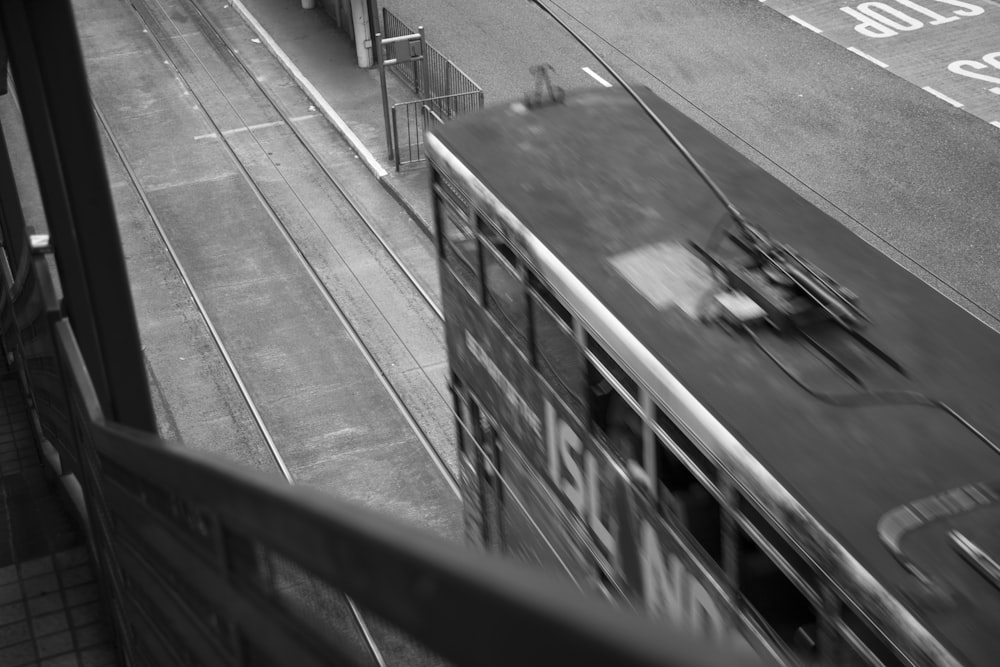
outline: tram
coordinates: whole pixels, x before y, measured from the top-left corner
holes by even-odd
[[[588,588],[700,634],[790,665],[995,666],[1000,658],[1000,549],[998,388],[1000,340],[992,331],[647,89],[639,94],[730,200],[721,201],[637,104],[618,87],[577,91],[548,103],[503,105],[441,125],[427,139],[467,535],[472,543],[545,566]]]

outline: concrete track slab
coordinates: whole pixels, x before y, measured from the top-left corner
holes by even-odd
[[[148,35],[134,29],[139,17],[123,8],[117,15],[119,29],[104,39],[132,39],[124,54],[139,46],[146,50],[132,62],[147,72],[117,73],[117,58],[103,57],[90,63],[97,103],[116,101],[105,110],[108,121],[206,307],[280,447],[285,449],[294,478],[388,511],[414,503],[426,509],[412,516],[435,515],[434,526],[450,536],[458,536],[455,499],[385,392],[336,315],[330,309],[294,252],[219,140],[194,139],[206,130],[204,119],[170,69],[157,59]],[[272,171],[264,186],[292,190],[281,195],[306,212],[325,201],[299,167],[282,171],[280,141],[267,151],[252,132],[234,135],[233,145],[250,163],[251,170]],[[216,92],[207,110],[238,106],[246,91],[229,82],[223,92]],[[367,493],[373,483],[361,473],[367,460],[372,466],[389,496],[382,498]],[[348,454],[361,468],[353,473],[331,464],[312,464]],[[154,98],[130,97],[130,86],[143,85]],[[328,207],[332,219],[341,218],[342,206]],[[193,78],[189,82],[197,91],[207,80]],[[359,257],[360,265],[378,266],[378,262]],[[380,451],[387,443],[396,449],[391,456]],[[407,466],[407,471],[390,471],[395,462]],[[337,477],[322,478],[316,471],[336,472]],[[309,470],[307,481],[298,478],[299,470]],[[406,477],[421,477],[418,487]],[[83,0],[83,8],[101,0]],[[358,252],[370,250],[360,243]],[[376,272],[365,278],[376,281]]]

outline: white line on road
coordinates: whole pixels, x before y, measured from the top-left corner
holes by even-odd
[[[923,90],[930,93],[935,96],[957,108],[961,108],[965,105],[951,98],[928,86],[924,86]]]
[[[991,93],[997,94],[1000,95],[1000,87],[994,87],[989,89]]]
[[[993,125],[999,128],[1000,128],[1000,121],[991,121],[991,125]]]
[[[855,47],[848,47],[848,50],[870,61],[879,66],[884,68],[888,68],[887,64],[863,52]]]
[[[604,79],[596,73],[589,67],[582,67],[583,71],[593,78],[599,83],[603,86],[608,87],[612,87],[611,83]]]
[[[788,15],[788,18],[792,20],[806,28],[816,33],[820,33],[824,32],[821,29],[817,28],[797,17],[793,15]]]
[[[224,130],[223,134],[227,136],[240,132],[256,130],[274,126],[284,124],[284,121],[278,120],[254,125]],[[296,122],[313,118],[318,116],[316,114],[294,117],[289,120]],[[194,139],[198,140],[218,137],[216,133],[210,133],[208,134],[195,136]]]

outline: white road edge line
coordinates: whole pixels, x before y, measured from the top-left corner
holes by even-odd
[[[271,52],[305,91],[307,95],[344,137],[374,175],[381,180],[388,176],[387,170],[381,166],[374,156],[307,78],[302,73],[264,28],[239,0],[230,0],[230,3],[250,25]]]
[[[993,93],[999,95],[1000,95],[1000,87],[994,87],[989,89],[991,93]]]
[[[961,108],[965,105],[959,102],[928,86],[924,86],[922,89],[928,92],[942,100],[957,108]]]
[[[597,81],[600,84],[605,87],[612,87],[612,84],[600,76],[596,73],[589,67],[582,67],[582,70]]]
[[[816,33],[822,33],[823,31],[797,17],[793,15],[788,15],[788,18],[808,29]]]
[[[859,49],[855,47],[847,47],[849,51],[850,51],[858,55],[883,68],[888,68],[887,64],[865,53]]]
[[[999,128],[1000,128],[1000,121],[991,121],[991,125],[993,125]]]

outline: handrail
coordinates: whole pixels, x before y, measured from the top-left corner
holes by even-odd
[[[618,611],[586,597],[568,583],[520,565],[489,556],[473,554],[402,523],[307,488],[291,487],[262,474],[217,460],[214,456],[160,440],[155,436],[104,420],[67,320],[56,324],[56,336],[67,374],[90,426],[96,453],[116,471],[102,480],[109,512],[132,533],[132,541],[148,541],[157,553],[167,551],[169,562],[186,564],[174,576],[192,579],[191,587],[213,587],[213,599],[223,601],[219,611],[260,630],[263,617],[291,626],[278,610],[256,600],[256,615],[247,611],[257,597],[248,585],[217,578],[155,516],[156,509],[125,489],[130,483],[171,496],[167,506],[202,512],[208,521],[271,553],[282,555],[409,634],[441,656],[458,664],[497,665],[526,664],[728,665],[721,653],[695,646],[691,640],[630,612]],[[320,648],[344,658],[351,653],[334,642]],[[278,642],[284,633],[270,632],[272,642]]]

